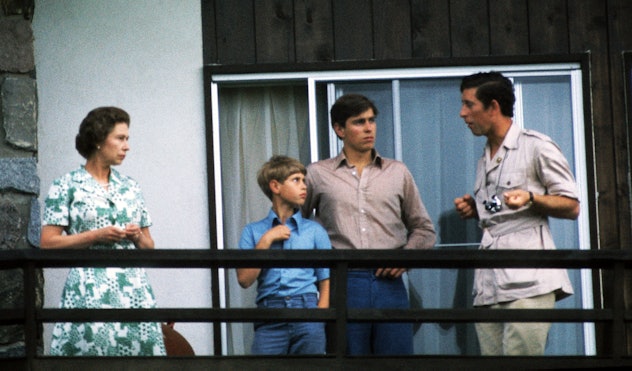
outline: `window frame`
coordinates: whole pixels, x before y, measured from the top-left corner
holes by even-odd
[[[320,150],[318,140],[317,85],[333,81],[339,82],[363,80],[398,79],[444,77],[460,77],[481,71],[492,70],[516,76],[520,73],[558,74],[565,70],[576,70],[570,77],[574,80],[573,103],[573,122],[577,122],[575,117],[583,117],[583,126],[573,125],[574,151],[574,161],[573,166],[578,180],[587,186],[579,188],[582,201],[580,215],[587,216],[578,220],[580,247],[598,246],[596,223],[589,222],[596,218],[594,192],[594,179],[588,175],[588,169],[592,168],[594,147],[592,139],[589,99],[589,80],[588,65],[586,55],[575,58],[560,60],[547,58],[533,63],[495,63],[491,64],[477,63],[458,65],[451,63],[427,66],[406,65],[390,67],[371,63],[329,63],[326,68],[311,68],[304,66],[296,70],[289,66],[268,66],[264,68],[250,67],[226,68],[222,66],[209,66],[207,77],[207,85],[209,89],[210,134],[207,138],[212,139],[212,151],[209,160],[209,174],[213,174],[213,185],[209,185],[209,192],[215,192],[209,200],[213,207],[209,209],[214,216],[211,228],[216,234],[215,249],[223,249],[224,243],[222,216],[223,212],[222,195],[218,97],[220,84],[239,85],[257,85],[283,83],[299,83],[307,85],[309,106],[308,110],[311,162],[319,159]],[[582,284],[583,304],[585,308],[592,308],[594,296],[590,271],[582,271]],[[219,285],[213,285],[213,290],[220,290],[214,297],[219,298],[220,307],[226,307],[226,291],[225,272],[221,269],[215,278]],[[594,354],[596,349],[593,323],[584,325],[586,355]],[[327,84],[328,105],[333,104],[335,86]],[[226,354],[226,326],[222,323],[222,354]],[[335,156],[340,149],[331,146],[330,155]],[[330,130],[330,144],[337,141],[334,133]],[[628,54],[626,61],[630,66],[632,59]],[[516,107],[516,113],[520,113],[521,107]]]

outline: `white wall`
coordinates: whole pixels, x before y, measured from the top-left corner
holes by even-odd
[[[41,200],[45,197],[52,180],[84,163],[74,148],[74,139],[81,121],[90,110],[98,106],[113,105],[121,107],[130,113],[130,151],[125,162],[118,170],[135,178],[141,184],[154,224],[151,230],[158,249],[183,248],[206,249],[209,245],[205,128],[203,94],[201,14],[200,0],[36,0],[33,24],[39,106],[39,173],[41,180]],[[205,270],[186,271],[149,269],[148,273],[160,307],[210,307],[210,273]],[[212,354],[212,333],[209,324],[176,323],[176,327],[191,343],[198,355]],[[57,307],[67,270],[46,270],[45,303],[46,307]],[[50,340],[50,325],[46,325],[45,339],[47,350]]]

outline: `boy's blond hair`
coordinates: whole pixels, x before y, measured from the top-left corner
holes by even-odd
[[[267,162],[263,164],[257,174],[257,181],[264,194],[272,201],[273,194],[269,186],[270,181],[275,180],[282,183],[293,174],[300,173],[306,176],[306,168],[299,160],[283,155],[274,155]]]

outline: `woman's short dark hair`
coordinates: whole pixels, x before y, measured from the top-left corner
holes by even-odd
[[[79,132],[75,139],[76,148],[80,155],[87,159],[96,151],[98,145],[102,143],[113,129],[116,124],[121,123],[130,124],[130,118],[127,112],[117,107],[99,107],[90,111],[80,124]]]
[[[358,94],[345,94],[337,99],[330,110],[331,122],[332,127],[336,123],[341,127],[345,127],[345,124],[348,118],[359,115],[368,110],[368,109],[372,109],[375,116],[378,116],[378,110],[373,102],[365,96]]]
[[[499,104],[502,115],[509,117],[513,117],[513,112],[515,101],[514,87],[510,79],[497,72],[483,72],[464,77],[461,84],[460,90],[462,93],[465,89],[476,88],[476,97],[483,105],[487,109],[493,100],[496,100]]]

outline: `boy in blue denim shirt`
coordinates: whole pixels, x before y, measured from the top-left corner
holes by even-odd
[[[243,229],[239,244],[240,249],[284,249],[288,250],[307,249],[331,249],[331,244],[326,230],[316,222],[302,217],[300,208],[306,200],[307,190],[305,182],[306,168],[298,160],[284,156],[273,156],[258,172],[257,178],[260,188],[272,202],[272,207],[267,217],[257,222],[250,223]],[[237,273],[238,281],[241,287],[248,288],[257,280],[257,296],[256,300],[258,308],[329,308],[329,268],[238,268]],[[272,323],[255,323],[255,334],[252,349],[253,354],[283,355],[298,354],[325,354],[326,340],[324,322],[292,322]]]

